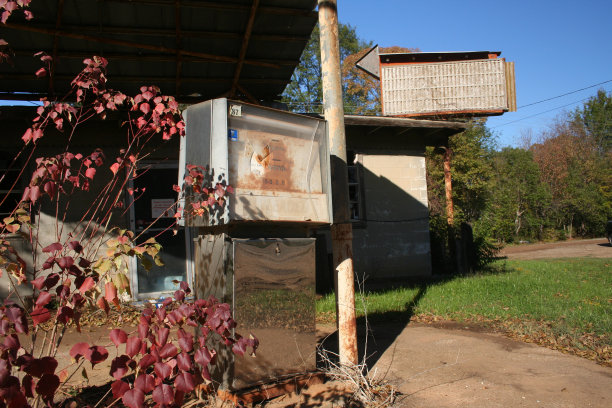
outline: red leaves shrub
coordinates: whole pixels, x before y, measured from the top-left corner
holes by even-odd
[[[185,294],[190,292],[189,287],[183,283],[176,299],[165,299],[160,308],[154,311],[148,307],[143,311],[138,329],[130,336],[124,337],[125,333],[118,329],[111,331],[110,338],[116,346],[125,342],[126,346],[125,354],[118,356],[113,360],[110,373],[116,380],[112,386],[114,398],[122,398],[123,404],[129,407],[141,408],[145,406],[145,401],[150,395],[159,406],[180,406],[185,395],[193,391],[198,384],[211,382],[209,367],[214,364],[216,351],[207,347],[213,335],[220,347],[227,346],[242,355],[249,347],[254,354],[259,342],[252,336],[247,339],[237,335],[232,337],[231,332],[237,325],[229,312],[229,305],[219,303],[213,296],[208,300],[185,300]],[[131,373],[137,376],[131,383],[121,379]],[[77,352],[86,353],[85,345],[80,345]],[[170,337],[172,332],[176,333],[175,339]]]

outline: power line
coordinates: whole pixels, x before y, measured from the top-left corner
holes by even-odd
[[[597,86],[611,82],[612,82],[612,79],[589,86],[566,93],[556,96],[545,99],[518,107],[517,110],[523,108],[541,103],[559,98],[579,92],[588,89],[593,88]]]
[[[497,126],[493,127],[494,128],[502,127],[503,126],[527,119],[547,113],[566,107],[589,99],[592,97],[588,97],[577,101],[561,106],[545,111],[535,114],[518,119],[513,121],[507,122]]]

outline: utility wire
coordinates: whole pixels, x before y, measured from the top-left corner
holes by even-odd
[[[566,93],[535,102],[520,106],[516,110],[541,103],[559,98],[579,92],[588,89],[604,84],[611,82],[612,82],[612,79],[589,86]]]
[[[515,120],[501,124],[492,128],[496,128],[504,126],[527,119],[547,113],[566,107],[589,99],[592,97],[589,97],[564,105],[542,112],[528,116]]]

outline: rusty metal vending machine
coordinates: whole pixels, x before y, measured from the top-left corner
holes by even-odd
[[[216,378],[224,388],[236,389],[314,370],[316,361],[315,314],[315,230],[331,222],[331,182],[325,120],[223,99],[215,99],[192,106],[185,110],[186,135],[181,141],[179,180],[182,184],[186,165],[198,165],[209,169],[212,182],[221,182],[233,187],[223,210],[202,216],[184,218],[185,227],[192,229],[194,240],[193,257],[196,297],[205,299],[212,295],[231,305],[234,317],[238,324],[236,331],[244,335],[251,333],[261,341],[256,358],[236,357],[220,350]],[[190,203],[187,195],[185,206]]]

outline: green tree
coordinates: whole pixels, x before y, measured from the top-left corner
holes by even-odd
[[[488,200],[492,173],[490,162],[495,143],[493,134],[485,125],[484,121],[474,121],[466,131],[449,139],[449,146],[452,151],[451,167],[453,190],[453,198],[456,225],[465,222],[473,223],[479,220]],[[434,148],[428,148],[426,155],[428,180],[428,193],[430,205],[430,214],[435,215],[439,214],[445,216],[445,196],[443,166],[443,157]]]
[[[539,168],[533,158],[533,153],[527,150],[507,147],[493,154],[492,163],[494,173],[491,185],[490,197],[483,215],[481,222],[487,225],[490,235],[501,242],[511,242],[520,238],[542,238],[545,225],[546,213],[550,203],[550,195],[546,185],[541,182]]]
[[[323,98],[321,74],[320,33],[318,24],[313,31],[310,39],[302,54],[300,61],[292,76],[292,80],[285,90],[282,96],[282,101],[288,104],[291,110],[301,112],[311,112],[322,113],[322,102]],[[339,31],[340,61],[343,62],[347,56],[356,53],[364,48],[372,46],[370,42],[366,42],[358,38],[355,27],[345,24],[339,23]]]
[[[481,119],[473,122],[467,130],[450,138],[449,147],[452,151],[451,169],[453,189],[454,219],[454,232],[460,231],[462,223],[470,224],[473,229],[477,262],[481,264],[495,252],[490,242],[489,230],[482,217],[490,197],[492,173],[491,158],[495,145],[494,136]],[[452,252],[454,248],[447,246],[450,240],[448,235],[443,167],[443,156],[437,148],[429,147],[426,152],[427,182],[430,219],[430,233],[432,248],[432,259],[436,270],[454,270]]]
[[[581,108],[575,109],[573,121],[578,125],[583,127],[586,137],[592,139],[596,146],[600,155],[604,155],[612,150],[612,95],[600,89],[595,96],[591,97]]]
[[[354,65],[372,46],[372,42],[363,40],[357,36],[356,29],[351,25],[339,23],[339,39],[344,109],[347,114],[375,115],[381,113],[380,94],[380,82]],[[300,59],[300,63],[293,74],[292,81],[286,88],[282,96],[282,102],[287,103],[290,110],[298,112],[309,112],[322,113],[322,94],[320,44],[320,34],[318,24],[313,31],[310,39]],[[380,48],[381,52],[395,53],[400,52],[418,52],[419,48],[407,48],[396,46]]]

